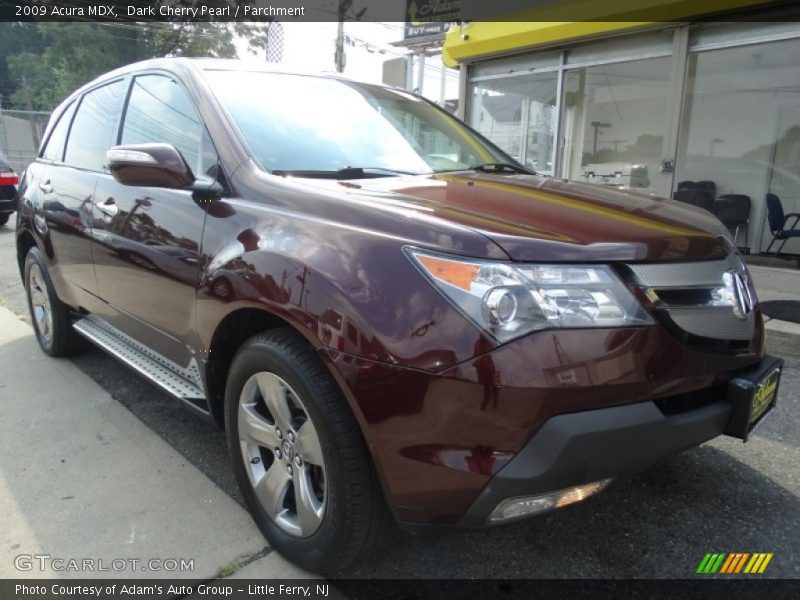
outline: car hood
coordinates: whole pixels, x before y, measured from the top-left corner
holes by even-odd
[[[304,180],[308,185],[343,191],[362,200],[367,196],[370,204],[378,208],[383,204],[389,207],[401,202],[406,209],[417,210],[481,233],[501,247],[511,259],[521,261],[637,261],[698,260],[716,258],[728,252],[729,244],[723,239],[727,232],[717,218],[705,210],[663,198],[594,185],[531,175],[500,175],[471,172],[436,173],[429,176],[392,177],[356,180]]]

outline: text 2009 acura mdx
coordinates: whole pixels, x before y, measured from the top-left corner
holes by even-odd
[[[227,430],[233,467],[252,516],[275,549],[309,569],[332,570],[351,563],[373,546],[391,516],[404,525],[476,526],[498,524],[571,504],[604,489],[615,477],[642,469],[658,459],[723,434],[744,438],[774,405],[781,362],[764,355],[763,325],[751,278],[721,224],[710,213],[676,202],[535,175],[443,110],[411,93],[334,78],[270,72],[227,62],[158,59],[112,72],[79,89],[54,112],[40,154],[21,180],[17,238],[19,262],[39,343],[46,353],[62,357],[76,347],[76,334],[86,337]]]

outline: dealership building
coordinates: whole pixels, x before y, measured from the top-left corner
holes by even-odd
[[[600,185],[616,186],[683,200],[712,210],[734,206],[742,223],[737,234],[737,245],[764,252],[772,239],[767,222],[766,193],[777,195],[786,213],[800,212],[800,23],[784,18],[786,9],[748,0],[707,1],[641,0],[636,14],[610,10],[621,3],[599,1],[558,4],[580,5],[583,22],[569,22],[543,7],[516,14],[514,22],[472,22],[451,27],[442,50],[446,65],[461,68],[460,109],[466,121],[520,161],[539,172]],[[800,254],[800,238],[787,242],[784,252]]]

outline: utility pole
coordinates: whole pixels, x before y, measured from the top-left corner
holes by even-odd
[[[416,91],[418,94],[422,94],[424,82],[425,61],[426,57],[424,51],[420,51],[418,54],[418,62],[417,85]]]
[[[440,105],[442,108],[446,108],[446,94],[447,72],[447,68],[442,63],[441,68],[440,91]]]
[[[336,42],[335,59],[336,68],[339,73],[343,72],[346,64],[346,58],[344,48],[344,30],[343,26],[344,22],[347,18],[347,14],[352,6],[354,0],[339,0],[337,15],[338,17],[338,30]],[[356,13],[351,19],[360,21],[367,11],[366,6]]]
[[[347,11],[349,10],[352,5],[353,0],[339,0],[337,15],[338,17],[338,31],[336,43],[335,58],[336,69],[338,73],[343,73],[346,63],[346,58],[344,50],[344,30],[343,26]]]
[[[605,122],[594,121],[590,123],[590,126],[594,128],[593,151],[593,159],[591,160],[597,161],[597,152],[598,130],[601,128],[610,128],[613,124]]]

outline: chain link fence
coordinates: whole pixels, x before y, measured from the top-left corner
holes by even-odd
[[[28,164],[36,158],[38,150],[50,113],[42,111],[9,110],[0,108],[0,152],[5,155],[13,169],[20,175],[27,168]]]

